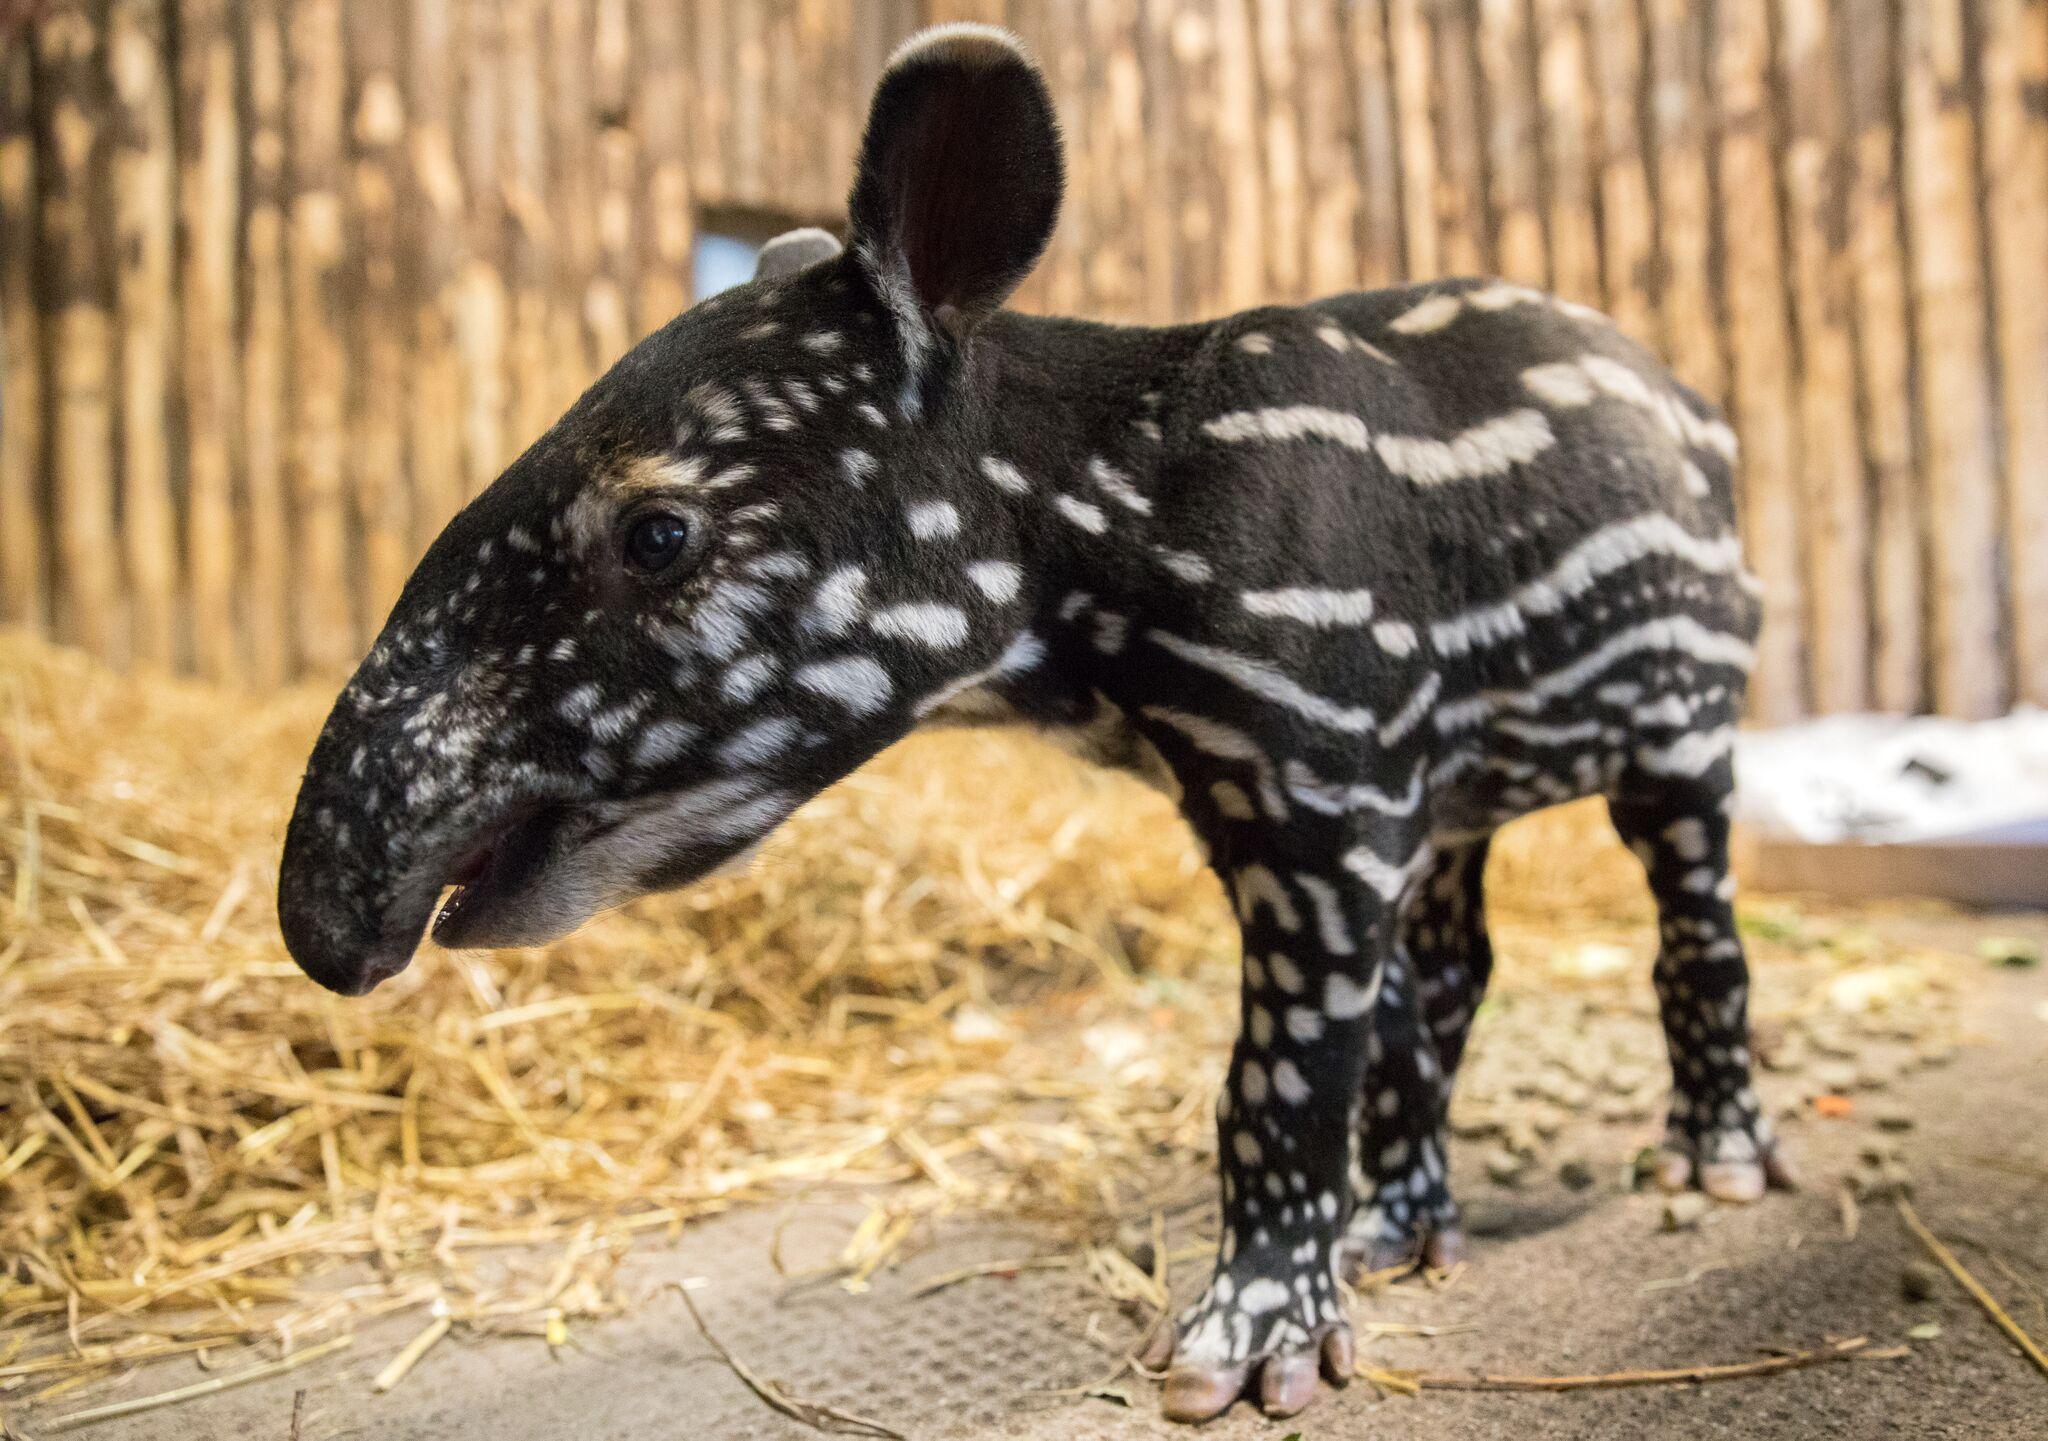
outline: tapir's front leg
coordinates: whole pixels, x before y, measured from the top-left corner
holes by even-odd
[[[1335,1384],[1344,1384],[1354,1368],[1354,1342],[1337,1281],[1336,1258],[1351,1204],[1348,1171],[1373,1006],[1394,911],[1392,902],[1331,854],[1323,866],[1280,861],[1284,849],[1247,846],[1241,829],[1225,874],[1237,903],[1244,939],[1243,1021],[1218,1109],[1223,1224],[1215,1274],[1204,1294],[1152,1345],[1147,1363],[1173,1366],[1165,1383],[1164,1412],[1174,1419],[1201,1420],[1223,1411],[1253,1383],[1268,1414],[1291,1415],[1312,1400],[1318,1368]],[[1407,868],[1353,851],[1342,860],[1365,865],[1378,882]]]

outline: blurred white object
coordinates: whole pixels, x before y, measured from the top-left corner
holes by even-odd
[[[1767,889],[1808,890],[1848,897],[1921,895],[1986,906],[2048,906],[2048,711],[2024,706],[2000,719],[1979,722],[1863,715],[1832,717],[1770,731],[1742,733],[1737,743],[1737,816],[1756,842],[1747,877]]]
[[[2048,840],[2048,711],[2026,706],[1996,720],[1969,722],[1933,717],[1835,716],[1774,730],[1742,733],[1737,742],[1737,816],[1763,837],[1823,842],[1900,843],[1940,839]]]

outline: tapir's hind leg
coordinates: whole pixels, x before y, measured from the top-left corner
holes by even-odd
[[[1723,1201],[1755,1201],[1770,1184],[1792,1183],[1752,1083],[1747,1008],[1750,977],[1735,920],[1726,801],[1732,789],[1731,765],[1724,757],[1698,777],[1632,777],[1608,807],[1621,836],[1644,865],[1658,910],[1660,947],[1653,975],[1674,1078],[1674,1091],[1657,1178],[1668,1191],[1695,1185]]]
[[[1444,1130],[1451,1089],[1472,1019],[1491,973],[1492,953],[1484,920],[1483,881],[1487,840],[1440,852],[1405,900],[1377,1009],[1358,1121],[1352,1178],[1354,1207],[1344,1246],[1345,1267],[1354,1276],[1420,1261],[1447,1267],[1461,1258],[1464,1243],[1459,1210],[1449,1190]]]

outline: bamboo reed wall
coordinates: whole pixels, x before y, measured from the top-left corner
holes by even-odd
[[[8,34],[0,64],[0,615],[119,658],[267,684],[354,658],[431,534],[633,340],[686,303],[693,235],[706,216],[739,212],[831,223],[841,205],[868,88],[895,42],[926,20],[972,17],[1011,25],[1044,59],[1070,139],[1071,199],[1048,258],[1019,303],[1107,318],[1178,319],[1409,277],[1496,271],[1603,307],[1731,411],[1746,440],[1745,528],[1773,605],[1755,697],[1761,719],[1869,707],[1979,715],[2048,697],[2048,0],[671,0],[45,0]]]

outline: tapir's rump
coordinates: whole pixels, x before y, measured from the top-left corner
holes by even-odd
[[[913,39],[880,80],[852,191],[847,248],[813,232],[771,247],[758,280],[688,311],[628,355],[436,541],[320,737],[288,836],[279,905],[291,951],[317,980],[358,992],[405,964],[425,927],[458,946],[539,942],[633,896],[685,884],[744,854],[802,802],[920,724],[1009,721],[1040,727],[1173,793],[1234,898],[1244,944],[1244,1019],[1222,1106],[1223,1227],[1215,1280],[1160,1341],[1171,1415],[1210,1416],[1255,1382],[1269,1411],[1294,1410],[1351,1355],[1339,1275],[1416,1256],[1447,1263],[1462,1245],[1441,1140],[1445,1097],[1491,965],[1480,888],[1489,834],[1528,810],[1598,794],[1647,868],[1661,911],[1657,985],[1677,1080],[1663,1179],[1746,1200],[1782,1171],[1748,1073],[1745,965],[1728,886],[1729,751],[1761,614],[1733,529],[1735,437],[1710,408],[1598,315],[1521,286],[1453,280],[1153,330],[1024,317],[999,309],[1052,233],[1064,179],[1054,114],[1038,71],[1001,31],[952,25]]]

